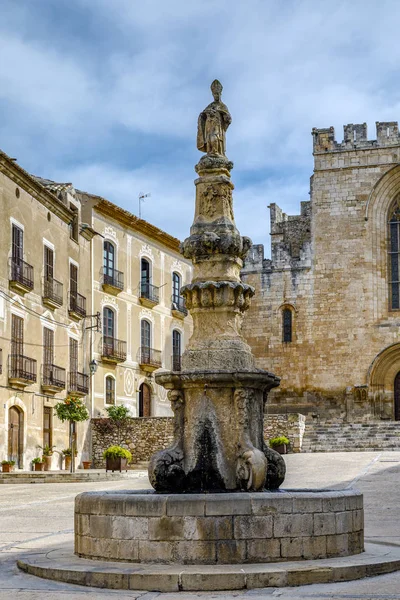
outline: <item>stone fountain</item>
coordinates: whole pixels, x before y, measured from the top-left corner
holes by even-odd
[[[31,573],[72,582],[103,587],[172,591],[176,590],[233,589],[330,581],[335,567],[318,564],[307,568],[285,569],[283,561],[325,560],[359,554],[364,548],[363,502],[361,493],[350,490],[335,492],[323,490],[283,491],[279,489],[285,478],[285,462],[279,454],[266,446],[263,437],[263,420],[268,391],[279,384],[279,377],[257,368],[251,350],[240,333],[242,320],[254,293],[253,288],[241,282],[240,271],[251,241],[239,234],[234,219],[230,173],[234,164],[226,157],[226,132],[231,122],[231,115],[221,99],[222,85],[215,80],[211,86],[213,100],[201,113],[198,120],[197,147],[203,154],[195,168],[197,173],[195,214],[189,237],[181,245],[182,254],[193,261],[193,281],[181,290],[193,319],[194,331],[182,359],[182,371],[176,372],[158,371],[156,381],[167,389],[174,416],[174,441],[171,447],[156,453],[149,463],[149,478],[154,490],[94,492],[80,494],[75,501],[75,559],[62,553],[52,570],[48,557],[19,562],[19,566]],[[355,578],[361,575],[355,557],[348,569],[336,567],[339,578]],[[115,560],[130,564],[119,567]],[[371,563],[378,573],[375,557]]]

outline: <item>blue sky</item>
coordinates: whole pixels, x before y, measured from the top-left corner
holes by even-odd
[[[269,247],[269,202],[277,202],[289,215],[299,212],[299,202],[308,199],[309,179],[313,169],[311,127],[335,126],[337,140],[342,140],[342,124],[368,122],[370,139],[375,139],[375,121],[400,119],[400,47],[398,29],[400,2],[393,0],[168,0],[0,0],[0,148],[13,157],[28,171],[57,181],[72,182],[77,188],[99,194],[137,214],[139,192],[152,193],[143,206],[143,217],[181,239],[186,238],[193,217],[194,205],[193,167],[201,155],[195,147],[197,115],[211,100],[209,85],[217,77],[224,85],[223,99],[234,117],[227,136],[227,155],[235,164],[232,176],[235,185],[234,200],[236,220],[241,233]]]

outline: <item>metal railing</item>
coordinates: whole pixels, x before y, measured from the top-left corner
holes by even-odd
[[[25,356],[21,354],[11,354],[8,358],[8,373],[9,379],[20,379],[25,381],[36,382],[37,378],[37,361],[34,359]]]
[[[103,285],[107,285],[123,290],[124,288],[124,276],[123,272],[117,271],[119,270],[103,267]]]
[[[138,354],[138,360],[139,364],[144,365],[148,365],[157,367],[157,368],[162,366],[162,355],[161,351],[148,347],[140,347]]]
[[[175,371],[181,371],[181,355],[176,354],[172,354],[171,358],[171,362],[172,370]]]
[[[158,303],[159,301],[159,287],[149,284],[151,283],[141,282],[139,285],[139,290],[138,292],[139,298],[145,298],[153,302]]]
[[[33,289],[34,285],[34,272],[33,267],[21,259],[15,258],[11,258],[11,266],[10,281],[18,283],[29,289]]]
[[[68,385],[68,392],[78,392],[86,395],[89,391],[89,375],[83,373],[77,372],[69,372]]]
[[[64,368],[51,364],[42,364],[42,386],[51,386],[56,387],[60,389],[64,389],[66,382],[66,371]]]
[[[175,310],[180,312],[181,313],[185,316],[187,316],[188,312],[188,311],[185,304],[185,299],[181,296],[172,295],[171,300],[172,304],[171,306],[171,310]]]
[[[63,284],[60,282],[52,278],[47,278],[45,277],[43,281],[43,300],[49,300],[61,306],[63,302]]]
[[[82,317],[86,317],[86,298],[77,292],[70,292],[69,307],[69,311],[77,314]]]
[[[103,336],[102,341],[102,356],[121,361],[125,361],[127,354],[127,345],[125,341],[122,341],[109,336]]]

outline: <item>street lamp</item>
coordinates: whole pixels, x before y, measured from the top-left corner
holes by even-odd
[[[96,373],[98,366],[98,364],[96,360],[94,359],[92,359],[89,364],[89,368],[91,376],[92,376]]]

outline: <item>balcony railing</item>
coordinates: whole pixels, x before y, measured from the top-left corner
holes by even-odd
[[[172,305],[171,304],[171,309],[173,312],[180,313],[179,316],[183,317],[187,316],[188,312],[187,308],[186,307],[184,298],[182,296],[172,295],[171,299]]]
[[[25,356],[21,354],[11,354],[8,358],[8,375],[10,380],[20,380],[26,382],[36,382],[37,378],[37,361],[31,358]]]
[[[118,289],[119,290],[124,290],[124,276],[123,272],[117,271],[119,270],[103,267],[103,285]]]
[[[152,348],[146,347],[140,347],[139,350],[138,362],[142,368],[148,366],[153,370],[162,367],[162,355],[161,351]]]
[[[53,304],[60,306],[63,304],[63,284],[60,282],[52,278],[44,278],[43,283],[43,301],[48,303]]]
[[[140,301],[144,304],[150,304],[154,306],[159,303],[159,287],[158,287],[146,282],[141,282],[139,285],[138,294]]]
[[[82,318],[86,317],[86,298],[77,292],[70,292],[69,313],[73,313]]]
[[[125,341],[122,341],[109,336],[104,336],[102,340],[102,355],[103,359],[108,359],[112,361],[119,362],[124,362],[126,359],[127,353],[126,349],[127,345]]]
[[[82,395],[86,395],[89,391],[89,375],[75,371],[73,371],[69,373],[68,390],[69,394],[74,392]]]
[[[28,291],[33,289],[34,285],[34,272],[33,267],[21,259],[15,258],[11,258],[11,262],[10,283],[15,285],[16,287],[19,285],[24,288]]]
[[[65,389],[66,381],[66,372],[64,368],[51,364],[42,364],[42,386],[52,388]]]
[[[181,371],[181,355],[175,354],[174,353],[171,357],[171,362],[172,370],[175,371]]]

